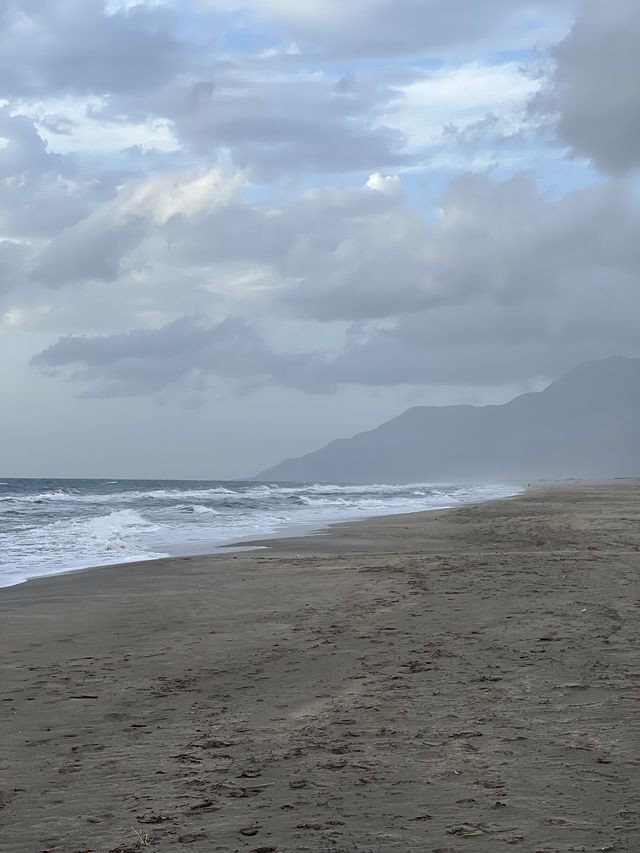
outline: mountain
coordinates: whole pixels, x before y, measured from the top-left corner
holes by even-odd
[[[539,392],[524,394],[501,406],[416,406],[373,430],[333,442],[307,455],[287,460],[258,474],[257,480],[347,482],[483,482],[508,479],[586,477],[599,478],[640,475],[640,359],[614,357],[605,360],[586,362]]]

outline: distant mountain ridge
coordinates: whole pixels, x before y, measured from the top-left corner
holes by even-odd
[[[500,406],[419,406],[408,410],[376,428],[347,439],[339,439],[314,452],[284,461],[259,473],[257,480],[342,482],[480,482],[542,478],[640,476],[640,359],[613,357],[605,360],[585,362],[541,391],[524,394]]]

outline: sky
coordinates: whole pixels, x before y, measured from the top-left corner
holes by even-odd
[[[618,355],[640,357],[640,4],[633,0],[243,0],[0,0],[0,477],[70,477],[237,478],[376,425],[414,405],[501,404],[519,393],[539,389],[585,360]]]

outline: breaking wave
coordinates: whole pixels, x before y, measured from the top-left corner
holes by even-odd
[[[355,485],[346,484],[171,481],[113,480],[9,480],[0,482],[0,586],[16,584],[28,578],[94,566],[150,559],[173,554],[205,553],[232,542],[273,535],[295,526],[317,529],[331,522],[374,516],[440,508],[513,495],[522,490],[517,486],[501,484],[478,486],[430,484],[426,483]]]

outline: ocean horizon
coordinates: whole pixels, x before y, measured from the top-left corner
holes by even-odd
[[[223,546],[244,541],[319,529],[333,523],[383,515],[430,510],[510,496],[523,491],[519,485],[502,483],[479,485],[416,483],[410,484],[273,483],[245,480],[188,480],[5,478],[0,481],[0,587],[12,586],[33,578],[80,569],[166,557],[214,552]]]

